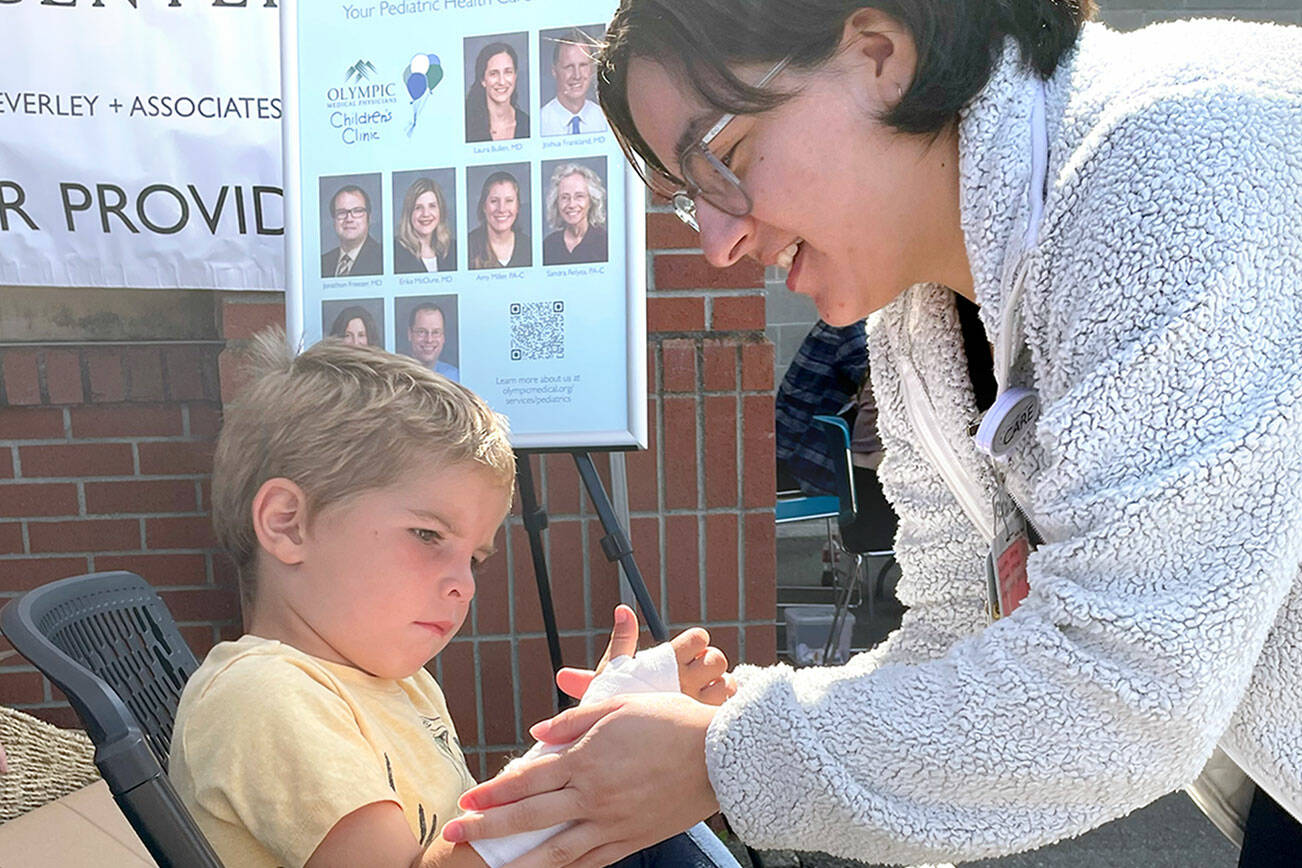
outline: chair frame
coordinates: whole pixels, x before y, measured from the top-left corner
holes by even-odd
[[[119,658],[110,656],[132,641],[153,642],[151,654],[174,681],[183,682],[198,665],[161,599],[146,581],[133,573],[117,571],[85,574],[42,585],[9,602],[0,613],[0,628],[13,646],[65,694],[95,745],[94,761],[120,808],[160,868],[222,868],[221,862],[178,797],[165,771],[174,708],[165,708],[152,727],[143,723],[101,673],[121,683]],[[73,655],[78,643],[84,644],[93,639],[99,660],[80,659]],[[112,617],[112,635],[101,626],[88,626],[85,621],[92,612]],[[65,631],[77,631],[77,642],[70,641]]]

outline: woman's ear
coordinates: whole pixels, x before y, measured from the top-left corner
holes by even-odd
[[[253,499],[251,512],[254,530],[262,550],[286,565],[295,565],[303,562],[307,520],[305,493],[297,484],[288,479],[276,477],[264,482]]]
[[[882,101],[892,105],[897,102],[910,83],[916,67],[916,53],[913,42],[905,28],[893,18],[874,8],[865,8],[857,11],[847,19],[843,36],[842,48],[860,54],[871,69]]]

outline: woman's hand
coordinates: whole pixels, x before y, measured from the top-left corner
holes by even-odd
[[[549,743],[579,742],[562,753],[544,756],[512,768],[461,796],[460,806],[469,812],[449,822],[441,832],[448,842],[490,838],[575,821],[539,849],[509,864],[509,868],[552,868],[556,866],[599,868],[684,830],[719,810],[705,765],[705,735],[716,709],[678,694],[638,694],[570,710],[535,726],[530,734]]]
[[[677,659],[680,690],[684,694],[703,703],[719,705],[734,694],[737,688],[734,676],[727,673],[728,663],[726,656],[721,650],[709,645],[709,634],[704,628],[695,627],[684,631],[670,641]],[[636,616],[631,608],[621,604],[614,609],[614,624],[608,646],[595,671],[565,667],[557,673],[556,681],[561,690],[572,697],[581,698],[594,677],[615,657],[634,655],[637,649],[638,631]]]

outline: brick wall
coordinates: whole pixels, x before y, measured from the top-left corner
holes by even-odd
[[[156,586],[199,656],[223,636],[237,635],[237,596],[231,569],[214,551],[208,516],[210,457],[219,422],[218,344],[203,342],[123,345],[19,347],[0,348],[0,598],[61,577],[94,570],[131,569]],[[18,656],[4,656],[11,647],[0,638],[0,703],[18,707],[61,725],[75,725],[75,718],[58,693]]]
[[[283,297],[274,293],[221,293],[214,298],[215,342],[0,348],[0,600],[45,581],[89,570],[124,568],[140,572],[161,590],[198,657],[215,642],[238,634],[238,598],[231,569],[212,544],[208,512],[209,475],[221,404],[239,389],[238,352],[256,330],[284,321]],[[704,623],[732,661],[771,662],[775,659],[775,549],[773,515],[773,349],[764,334],[763,270],[751,264],[716,272],[705,263],[694,236],[660,205],[648,213],[648,409],[650,449],[626,454],[631,530],[635,558],[660,613],[673,630]],[[555,711],[555,693],[530,555],[518,503],[483,574],[468,626],[432,666],[445,689],[474,774],[487,776],[528,741],[527,726]],[[599,544],[604,533],[568,454],[533,457],[536,488],[550,519],[547,540],[553,596],[566,664],[591,665],[603,651],[613,606],[621,600],[617,567],[606,560]],[[22,658],[0,659],[0,701],[66,726],[76,720],[59,696]],[[610,493],[609,457],[597,453],[595,463]]]

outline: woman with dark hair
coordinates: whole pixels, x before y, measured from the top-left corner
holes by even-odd
[[[493,42],[484,46],[477,55],[473,82],[467,94],[465,112],[466,142],[477,142],[529,138],[529,115],[517,106],[517,90],[518,58],[515,49],[506,42]]]
[[[383,347],[383,338],[373,316],[365,307],[358,305],[351,305],[342,309],[335,318],[328,332],[329,337],[338,338],[351,345]]]
[[[431,178],[421,176],[410,185],[404,197],[394,244],[395,273],[404,274],[449,271],[457,269],[454,229],[444,192],[438,183]]]
[[[599,63],[599,99],[619,140],[649,181],[699,233],[705,258],[720,268],[747,258],[786,269],[788,287],[813,299],[823,320],[841,326],[865,316],[884,455],[879,478],[900,519],[896,545],[904,623],[881,647],[832,668],[738,667],[738,692],[717,710],[672,697],[621,700],[569,711],[531,731],[549,743],[579,742],[554,758],[518,767],[462,797],[475,811],[444,830],[452,840],[574,820],[533,864],[597,865],[721,808],[742,838],[755,846],[821,850],[881,863],[961,861],[1010,853],[1076,835],[1184,786],[1227,834],[1243,836],[1242,865],[1286,864],[1302,846],[1302,351],[1302,34],[1296,28],[1229,22],[1175,22],[1121,35],[1092,22],[1093,0],[747,0],[623,0]],[[973,320],[955,306],[956,295],[978,303]],[[995,393],[973,388],[994,373]]]
[[[524,267],[532,264],[530,236],[521,229],[516,228],[521,209],[519,182],[507,171],[498,171],[489,175],[482,185],[477,210],[480,224],[468,234],[469,269],[486,269]]]
[[[543,238],[542,252],[544,265],[556,265],[603,262],[608,258],[608,242],[605,228],[607,200],[606,191],[598,173],[579,163],[563,163],[553,171],[547,189],[545,212],[548,225],[554,231]]]

